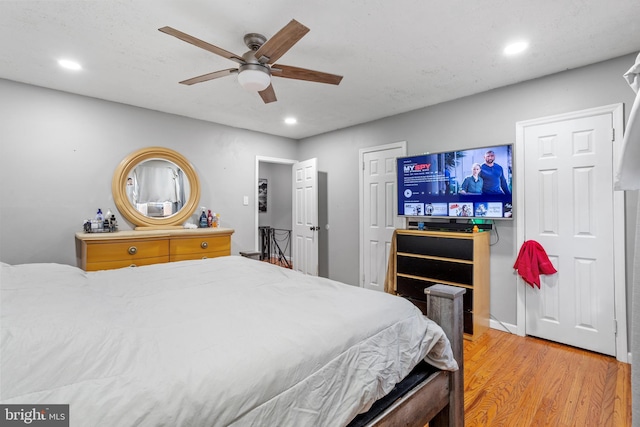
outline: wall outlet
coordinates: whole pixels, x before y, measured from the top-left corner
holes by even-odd
[[[249,202],[249,198],[248,196],[244,196],[243,199],[243,204],[244,206],[248,206]]]

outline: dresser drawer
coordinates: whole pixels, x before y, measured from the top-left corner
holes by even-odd
[[[168,239],[151,239],[149,240],[107,241],[99,241],[91,242],[86,244],[86,255],[87,265],[92,264],[116,261],[122,261],[127,265],[139,263],[141,259],[152,258],[166,258],[168,262],[169,254],[169,244]]]
[[[422,280],[401,276],[397,276],[397,293],[402,296],[409,299],[416,305],[414,301],[418,300],[426,302],[426,298],[425,289],[438,283],[436,282]],[[463,309],[465,312],[469,312],[473,311],[473,299],[474,289],[465,287],[466,291],[463,296]]]
[[[471,285],[473,284],[473,264],[468,263],[425,258],[409,256],[397,255],[397,273],[410,275],[424,278],[437,283]]]
[[[466,260],[470,261],[474,259],[473,241],[468,239],[455,238],[433,237],[422,235],[397,235],[397,252],[445,258],[450,258],[458,260]]]
[[[135,267],[160,263],[165,263],[169,262],[169,256],[167,255],[162,257],[147,258],[143,258],[127,260],[122,260],[98,262],[87,262],[85,270],[88,271],[93,271],[114,269],[128,267]]]
[[[93,271],[187,260],[227,256],[231,254],[231,236],[235,230],[226,228],[204,229],[185,229],[180,227],[176,228],[144,230],[129,230],[112,233],[76,233],[76,254],[78,266],[87,271]]]
[[[229,235],[221,236],[201,236],[185,238],[173,238],[170,242],[170,255],[171,261],[177,261],[230,255],[231,249],[231,240]]]
[[[397,276],[397,280],[396,285],[397,289],[397,293],[403,296],[412,298],[413,299],[421,300],[426,302],[426,298],[425,289],[438,283],[401,276]]]

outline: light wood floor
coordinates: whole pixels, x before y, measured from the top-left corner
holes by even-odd
[[[631,368],[629,364],[620,363],[614,358],[530,337],[523,337],[491,329],[473,342],[464,341],[465,426],[503,426],[507,427],[526,426],[577,426],[618,427],[631,426]]]

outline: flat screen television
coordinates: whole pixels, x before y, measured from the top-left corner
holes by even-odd
[[[397,159],[398,216],[469,219],[473,218],[492,219],[513,219],[512,180],[513,145],[509,144],[453,151],[421,154]]]

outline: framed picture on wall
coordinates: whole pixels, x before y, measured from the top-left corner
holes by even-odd
[[[258,212],[267,212],[267,191],[268,183],[267,179],[261,178],[258,181]]]

